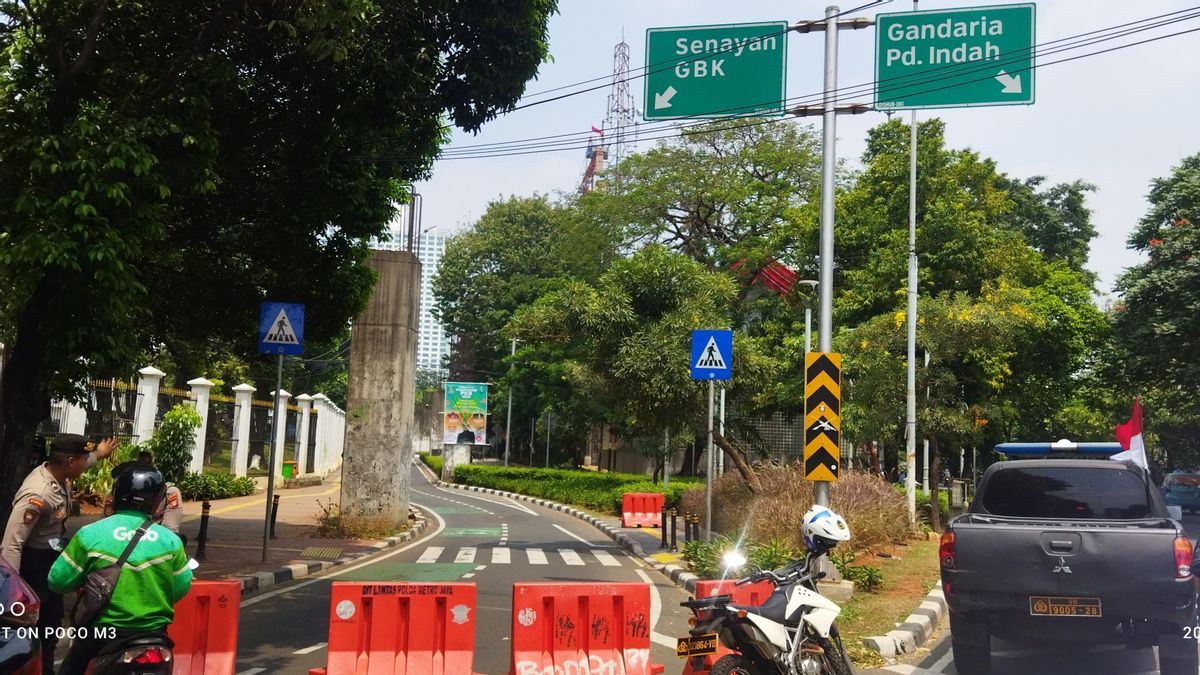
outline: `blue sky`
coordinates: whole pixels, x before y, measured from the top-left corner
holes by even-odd
[[[1200,104],[1200,32],[1038,69],[1035,105],[919,112],[946,120],[948,142],[954,147],[967,147],[996,160],[1001,171],[1017,177],[1043,175],[1053,182],[1081,179],[1098,186],[1089,201],[1100,236],[1093,242],[1089,267],[1100,275],[1099,291],[1108,292],[1121,269],[1139,261],[1124,242],[1145,210],[1149,180],[1167,174],[1183,157],[1200,151],[1196,112]],[[551,57],[527,89],[530,94],[611,74],[614,45],[624,38],[629,45],[634,76],[645,63],[645,30],[654,27],[785,20],[791,22],[823,17],[826,3],[807,2],[680,0],[609,0],[602,2],[563,1],[549,28]],[[562,152],[497,158],[437,161],[431,180],[416,187],[424,197],[423,225],[442,233],[456,233],[481,216],[490,201],[511,195],[552,194],[577,187],[586,161],[582,149]],[[456,131],[450,148],[589,130],[604,122],[607,88],[511,113],[488,124],[476,137]],[[1038,44],[1186,8],[1192,3],[1174,0],[1053,0],[1036,3]],[[788,36],[788,97],[819,93],[822,86],[823,34]],[[839,86],[873,81],[874,28],[841,32]],[[882,113],[838,117],[838,157],[857,167],[867,129],[885,120]],[[1050,60],[1200,26],[1198,18],[1168,27],[1044,59]],[[856,13],[855,17],[909,10],[912,2],[899,0]],[[992,5],[988,2],[925,2],[920,2],[920,10]],[[643,108],[641,79],[630,81],[636,107]],[[843,11],[866,3],[862,0],[841,4]]]

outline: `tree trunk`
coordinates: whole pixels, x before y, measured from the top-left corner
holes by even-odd
[[[930,492],[931,514],[931,529],[935,532],[940,532],[942,528],[940,516],[940,487],[941,471],[937,437],[933,435],[930,439]]]
[[[45,347],[44,333],[40,313],[50,305],[44,302],[46,294],[44,282],[36,290],[18,321],[16,337],[0,383],[0,487],[0,522],[7,522],[13,499],[21,483],[35,464],[40,455],[34,448],[35,435],[39,424],[49,416],[50,398],[44,357]]]
[[[745,453],[735,446],[728,440],[719,434],[718,430],[714,428],[712,434],[715,444],[723,450],[733,463],[745,481],[751,493],[757,495],[762,493],[763,489],[760,481],[746,460]]]
[[[663,467],[663,461],[661,457],[656,458],[654,469],[652,477],[652,482],[657,483],[659,482],[660,477]]]

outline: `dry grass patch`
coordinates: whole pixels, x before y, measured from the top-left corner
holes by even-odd
[[[906,618],[919,604],[924,596],[937,585],[939,577],[937,556],[938,541],[916,539],[905,545],[895,545],[876,552],[886,554],[892,557],[860,556],[854,563],[880,567],[884,573],[884,582],[881,588],[873,593],[856,592],[850,602],[843,605],[843,612],[837,622],[848,652],[857,668],[875,668],[886,664],[881,657],[862,643],[863,637],[885,634]]]

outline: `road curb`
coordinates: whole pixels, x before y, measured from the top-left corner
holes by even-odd
[[[647,555],[641,545],[632,538],[598,518],[573,507],[541,498],[489,488],[445,482],[438,479],[431,469],[418,459],[417,464],[426,476],[435,486],[485,494],[490,494],[528,502],[570,515],[595,527],[643,563],[666,577],[677,586],[694,594],[698,577],[680,566],[672,564],[664,564]]]
[[[401,534],[373,543],[370,551],[357,552],[343,557],[335,561],[305,561],[284,566],[269,572],[261,572],[250,575],[231,576],[227,579],[240,581],[242,597],[288,582],[309,577],[329,569],[345,565],[385,550],[421,537],[429,524],[424,512],[417,508],[410,507],[410,512],[416,517],[413,525]]]
[[[866,646],[876,651],[884,658],[890,660],[902,655],[913,653],[930,638],[947,613],[947,606],[943,591],[935,587],[909,616],[893,630],[882,636],[863,637],[863,641]]]

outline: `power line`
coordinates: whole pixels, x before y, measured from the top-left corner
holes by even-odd
[[[483,146],[448,150],[440,159],[473,159],[580,150],[586,148],[577,132],[491,144],[491,150]],[[1037,56],[1045,56],[1073,50],[1200,17],[1200,13],[1179,17],[1085,41],[1080,38],[1099,33],[1107,32],[1181,13],[1174,12],[1168,14],[1119,25],[1045,43],[1034,50],[1058,43],[1079,41],[1075,44],[1065,44],[1054,49],[1035,51]],[[955,88],[973,82],[993,79],[991,72],[999,65],[1026,60],[1024,55],[1010,57],[1005,61],[972,62],[968,64],[943,67],[958,71],[939,76],[930,76],[932,71],[912,76],[913,81],[905,86],[910,88],[926,83],[938,82],[952,76],[959,77],[988,70],[987,76],[907,93],[911,96]],[[1012,69],[1011,74],[1029,71],[1033,69],[1111,52],[1193,32],[1200,29],[1190,29],[1072,57],[1026,67]],[[682,125],[676,120],[651,130],[644,140],[655,140],[673,137],[680,131],[707,124],[709,120]],[[837,100],[872,91],[877,83],[873,81],[843,88]],[[785,103],[811,101],[824,97],[819,93],[785,99]],[[376,155],[371,158],[400,161],[409,156],[403,155]],[[732,118],[742,108],[730,108],[719,112],[728,112]],[[892,88],[897,88],[901,78],[888,80]],[[768,119],[767,122],[791,121],[790,117]],[[765,122],[759,121],[737,127],[756,126]]]

